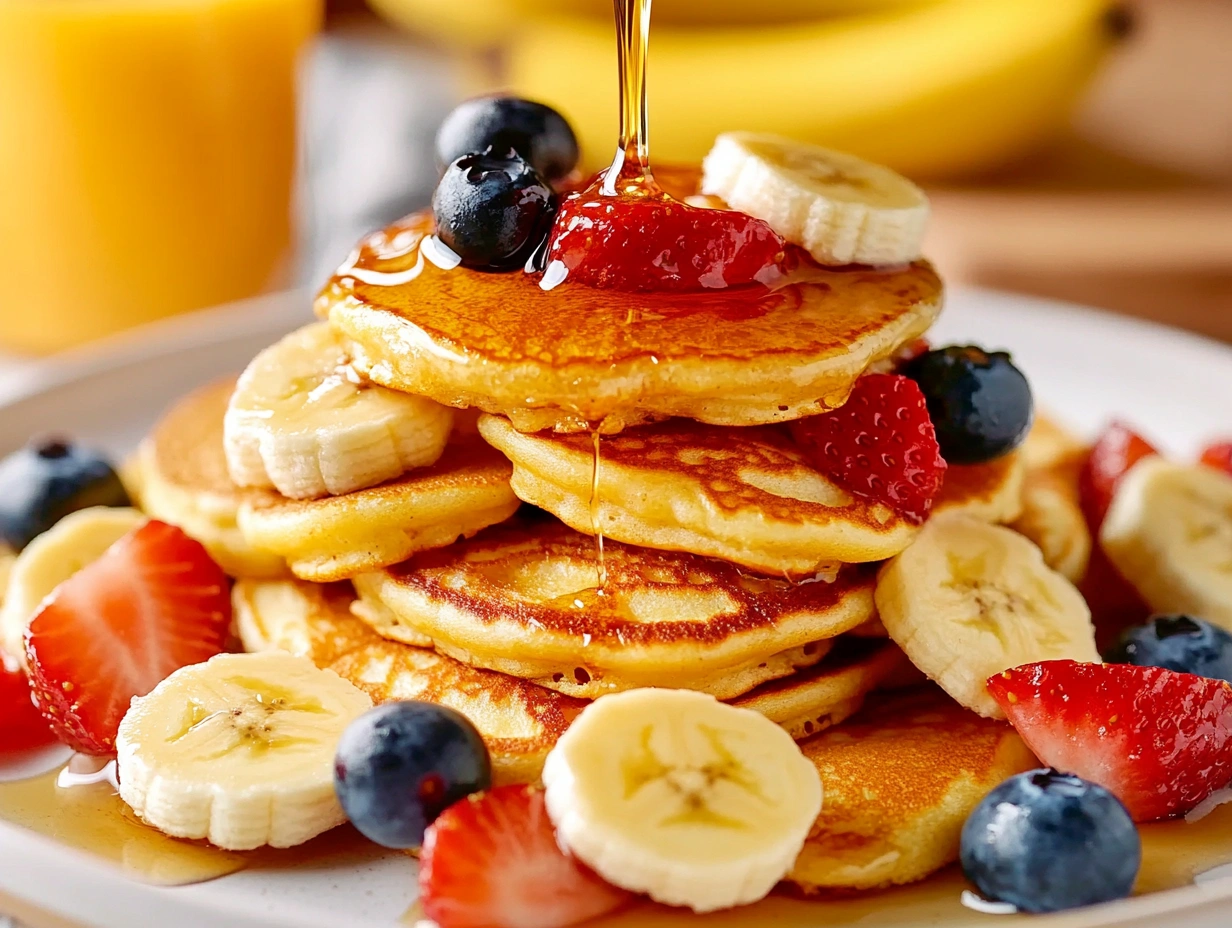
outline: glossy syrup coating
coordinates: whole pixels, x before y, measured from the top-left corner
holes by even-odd
[[[545,291],[537,274],[494,275],[458,268],[446,272],[423,258],[418,245],[432,230],[431,216],[416,213],[363,241],[322,292],[315,306],[351,344],[357,365],[377,382],[456,406],[467,405],[509,415],[519,429],[583,430],[593,424],[610,433],[650,417],[679,415],[717,424],[746,425],[793,419],[840,405],[862,371],[925,332],[940,311],[942,284],[932,267],[923,261],[904,267],[823,269],[806,261],[773,288],[758,285],[692,293],[633,293],[599,289],[568,281]],[[697,170],[659,170],[656,176],[663,187],[681,198],[696,189]]]

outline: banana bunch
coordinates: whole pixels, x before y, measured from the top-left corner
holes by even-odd
[[[543,772],[546,805],[561,844],[613,885],[648,894],[653,900],[705,912],[752,902],[763,897],[790,870],[822,806],[822,789],[818,773],[784,730],[752,710],[735,708],[695,691],[647,688],[602,697],[583,710],[549,754]]]
[[[272,650],[257,654],[223,654],[176,671],[146,696],[135,699],[120,725],[116,743],[121,798],[143,821],[176,838],[205,839],[225,850],[247,850],[262,846],[288,847],[300,844],[346,821],[333,789],[333,760],[337,743],[348,723],[373,706],[370,697],[331,671],[319,669],[306,658]]]
[[[13,561],[0,614],[0,648],[25,666],[24,633],[43,600],[62,582],[103,555],[111,545],[147,520],[137,509],[125,508],[91,507],[69,514],[51,529],[34,539]]]
[[[955,176],[1004,162],[1063,127],[1071,105],[1115,39],[1104,17],[1113,0],[943,0],[843,17],[739,28],[681,27],[664,22],[657,3],[648,71],[652,148],[656,162],[698,163],[719,133],[735,129],[781,134],[858,155],[913,177]],[[587,166],[599,169],[609,160],[616,139],[617,107],[616,54],[610,13],[592,18],[563,15],[523,17],[505,31],[508,68],[498,85],[559,108],[578,132]],[[387,6],[400,0],[377,0]]]
[[[300,329],[258,354],[240,377],[224,418],[224,442],[230,478],[239,486],[273,488],[287,498],[304,499],[341,495],[388,481],[412,469],[434,463],[442,454],[452,426],[452,411],[428,399],[407,395],[367,382],[358,375],[327,323],[315,323]]]
[[[878,580],[874,598],[885,630],[918,668],[964,706],[986,717],[1003,718],[1003,713],[986,689],[986,679],[1011,667],[1043,660],[1062,659],[1099,662],[1090,615],[1083,597],[1067,579],[1047,566],[1039,548],[1015,531],[956,514],[931,518],[906,550],[885,565]]]
[[[1140,461],[1122,478],[1100,531],[1100,543],[1111,561],[1155,611],[1187,613],[1232,629],[1232,476],[1207,466],[1171,463],[1157,456]]]

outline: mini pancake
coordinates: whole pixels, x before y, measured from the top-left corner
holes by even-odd
[[[859,374],[923,334],[940,313],[943,285],[926,261],[891,269],[805,267],[779,288],[743,287],[686,294],[630,293],[566,283],[545,292],[537,276],[522,273],[492,274],[460,267],[445,271],[425,259],[419,245],[433,229],[431,213],[417,213],[363,240],[317,298],[316,309],[347,342],[359,369],[377,383],[453,406],[470,406],[509,416],[520,430],[585,431],[592,422],[608,433],[651,419],[680,416],[723,425],[751,425],[795,419],[842,405]],[[698,171],[656,169],[656,179],[680,197],[696,192]]]
[[[385,634],[425,643],[468,663],[524,677],[579,695],[595,695],[638,686],[707,687],[726,673],[731,679],[722,694],[726,697],[793,669],[772,657],[798,648],[805,658],[808,644],[830,639],[872,618],[873,570],[847,567],[831,582],[798,583],[746,574],[728,563],[691,554],[659,551],[609,542],[603,550],[608,582],[598,592],[595,541],[550,519],[523,517],[443,550],[427,552],[391,568],[358,577],[354,583]]]
[[[506,418],[485,415],[478,424],[483,437],[509,457],[514,465],[512,486],[521,499],[550,511],[579,532],[593,533],[596,523],[606,537],[636,545],[718,557],[773,576],[809,576],[832,564],[883,560],[903,551],[918,529],[887,506],[851,495],[814,468],[785,431],[777,427],[723,428],[678,419],[633,429],[599,439],[598,493],[591,506],[595,482],[595,445],[591,436],[519,433]],[[934,510],[962,510],[990,521],[1008,521],[1020,512],[1023,464],[1015,453],[986,464],[950,468]]]
[[[292,581],[259,583],[241,580],[232,590],[237,626],[246,651],[279,648],[309,658],[318,666],[331,669],[368,693],[376,703],[402,699],[418,699],[446,705],[466,715],[479,731],[491,753],[495,783],[530,783],[538,781],[546,755],[585,703],[519,679],[467,666],[434,651],[402,645],[379,636],[348,611],[354,596],[349,584],[317,585]]]
[[[961,512],[983,521],[999,524],[1010,523],[1019,517],[1023,508],[1023,490],[1026,467],[1024,454],[1015,451],[985,463],[970,465],[948,465],[939,495],[934,501],[931,512],[933,516],[946,512]]]
[[[827,657],[818,664],[798,671],[786,677],[766,683],[730,702],[734,705],[759,712],[785,729],[798,741],[837,725],[857,712],[870,692],[883,687],[910,668],[910,662],[899,648],[891,643],[845,638],[839,641]]]
[[[368,693],[376,703],[413,698],[449,706],[466,715],[480,732],[492,757],[495,783],[536,783],[549,750],[587,702],[515,677],[468,666],[429,649],[415,647],[380,636],[352,614],[354,593],[349,584],[312,584],[295,581],[239,581],[232,594],[238,632],[246,651],[278,648],[308,658],[321,667],[332,670]],[[840,646],[833,660],[754,690],[735,703],[764,713],[798,738],[840,722],[857,710],[864,697],[902,656],[892,645],[871,646],[860,644]]]
[[[872,698],[864,710],[842,726],[801,743],[801,750],[816,766],[823,784],[824,806],[787,880],[806,892],[839,889],[872,889],[919,880],[958,859],[960,831],[968,815],[990,790],[1011,775],[1039,766],[1035,758],[1008,724],[977,717],[931,686]]]
[[[127,469],[128,485],[136,485],[141,508],[152,517],[181,527],[187,534],[201,542],[226,573],[236,577],[275,578],[289,575],[286,559],[247,540],[236,523],[242,503],[263,497],[263,492],[238,488],[229,477],[223,446],[223,417],[236,380],[230,376],[202,387],[177,402],[156,425],[140,447],[133,466]]]
[[[239,511],[239,528],[251,545],[284,556],[295,576],[316,582],[332,582],[400,562],[414,553],[447,545],[510,517],[520,505],[509,484],[511,469],[505,458],[481,441],[455,433],[441,458],[431,466],[416,469],[384,484],[344,495],[313,500],[290,500],[269,492],[248,498]]]
[[[599,490],[594,513],[604,536],[635,545],[713,556],[771,575],[807,576],[835,563],[856,563],[887,559],[904,550],[917,528],[884,505],[852,496],[812,467],[784,430],[775,427],[721,428],[683,420],[674,420],[603,437],[599,443]],[[507,419],[484,415],[479,426],[483,437],[513,460],[513,490],[524,500],[546,509],[578,531],[592,533],[591,500],[594,472],[594,445],[590,436],[518,433]]]

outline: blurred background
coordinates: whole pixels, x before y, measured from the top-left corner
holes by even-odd
[[[51,353],[160,317],[283,287],[318,285],[364,233],[428,201],[437,176],[430,145],[437,124],[459,98],[501,88],[552,103],[575,124],[590,168],[606,162],[616,131],[616,72],[611,0],[370,0],[186,0],[0,0],[0,339],[0,351]],[[890,165],[928,186],[936,210],[928,250],[952,283],[973,283],[1068,299],[1162,321],[1232,340],[1232,0],[655,0],[649,71],[652,148],[656,162],[700,159],[717,132],[736,128],[775,131],[854,152]]]

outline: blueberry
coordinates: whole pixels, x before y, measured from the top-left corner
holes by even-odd
[[[437,237],[459,255],[466,266],[486,270],[506,270],[522,267],[547,236],[557,207],[557,197],[535,170],[517,154],[511,151],[503,155],[492,153],[463,155],[447,168],[432,198]]]
[[[1147,624],[1128,629],[1106,657],[1108,662],[1159,667],[1179,672],[1232,682],[1232,634],[1203,620],[1183,615],[1154,616]]]
[[[335,787],[340,803],[353,825],[372,841],[389,848],[414,848],[421,845],[425,830],[443,810],[468,795],[490,787],[491,769],[488,752],[477,730],[463,715],[449,708],[425,702],[407,701],[386,703],[364,714],[348,726],[339,742],[335,760]]]
[[[0,460],[0,540],[18,552],[37,536],[74,511],[93,506],[125,506],[132,505],[120,479],[109,462],[96,452],[76,446],[64,439],[54,438],[30,444]]]
[[[555,110],[543,104],[515,97],[487,96],[464,101],[446,117],[436,136],[436,151],[440,165],[447,165],[464,155],[484,152],[490,148],[499,153],[512,149],[533,166],[538,173],[551,182],[571,173],[580,156],[577,139],[568,122]]]
[[[1141,841],[1127,809],[1112,793],[1093,783],[1052,770],[1036,770],[1014,776],[990,792],[968,818],[962,831],[960,856],[964,873],[986,898],[1008,902],[1028,912],[1050,912],[1123,898],[1131,893],[1141,862]]]
[[[929,413],[935,428],[942,455],[948,463],[973,464],[988,461],[1010,452],[1023,442],[1033,421],[1033,399],[1028,381],[1006,352],[987,352],[975,346],[951,346],[926,352],[909,361],[902,372],[917,382],[925,396]]]

